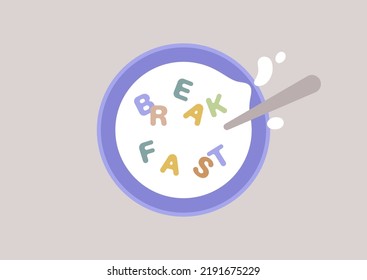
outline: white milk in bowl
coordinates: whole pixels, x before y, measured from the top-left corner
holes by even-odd
[[[251,121],[230,130],[224,130],[223,125],[249,109],[251,94],[251,88],[248,84],[232,80],[215,69],[201,64],[190,62],[175,62],[162,65],[147,72],[135,81],[126,93],[121,103],[117,114],[115,130],[117,147],[121,158],[130,173],[144,186],[157,193],[165,196],[177,198],[191,198],[206,195],[222,187],[237,173],[244,162],[248,153],[252,137]]]

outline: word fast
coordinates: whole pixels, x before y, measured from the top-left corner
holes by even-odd
[[[133,100],[140,114],[143,116],[150,114],[150,121],[152,126],[156,126],[156,120],[159,119],[164,127],[167,123],[165,116],[167,113],[167,108],[162,105],[156,105],[150,100],[150,96],[147,94],[143,94],[138,96]],[[176,87],[173,94],[176,98],[183,101],[187,101],[189,99],[185,96],[181,94],[184,93],[188,94],[190,90],[182,86],[184,85],[193,86],[193,82],[185,79],[180,79],[177,83]],[[217,94],[214,102],[209,98],[205,99],[211,114],[213,118],[217,116],[217,110],[223,113],[227,113],[227,109],[220,104],[221,94]],[[196,104],[183,115],[185,119],[186,118],[191,117],[195,119],[195,125],[199,126],[201,122],[203,107],[201,104]]]
[[[202,178],[206,178],[209,174],[209,167],[213,167],[214,163],[209,157],[204,156],[199,159],[198,163],[200,167],[193,167],[193,171],[198,177]],[[168,168],[172,170],[175,176],[179,175],[179,168],[178,163],[177,156],[173,154],[170,154],[165,161],[162,166],[160,170],[163,174]],[[153,140],[149,140],[140,144],[139,148],[143,162],[146,163],[148,162],[148,155],[155,152],[155,148],[145,149],[149,146],[153,144]],[[220,145],[208,152],[207,155],[208,156],[214,155],[222,166],[226,166],[226,163],[220,152],[224,145]]]

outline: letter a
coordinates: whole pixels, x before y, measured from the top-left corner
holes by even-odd
[[[176,176],[180,173],[179,172],[178,166],[177,159],[176,155],[172,154],[170,155],[169,155],[164,163],[161,168],[160,170],[163,174],[167,169],[171,169],[172,170],[174,175]]]
[[[201,121],[202,114],[203,110],[203,106],[201,104],[197,104],[194,106],[183,115],[185,117],[183,118],[193,117],[195,120],[195,125],[198,126],[200,125]]]

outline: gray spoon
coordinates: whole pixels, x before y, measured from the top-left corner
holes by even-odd
[[[267,100],[261,103],[235,118],[224,125],[224,129],[228,130],[233,128],[241,124],[245,123],[262,115],[284,106],[305,97],[318,91],[321,86],[321,81],[317,76],[313,75],[309,75],[301,80],[280,92],[273,96]]]

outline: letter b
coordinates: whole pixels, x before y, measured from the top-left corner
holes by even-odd
[[[134,99],[134,102],[139,112],[142,116],[147,115],[149,114],[151,109],[154,105],[150,100],[150,96],[147,94],[143,94],[138,96]]]

